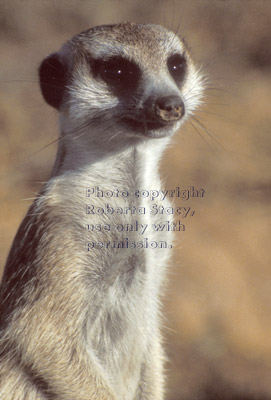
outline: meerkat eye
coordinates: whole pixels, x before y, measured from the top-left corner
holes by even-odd
[[[179,54],[175,54],[171,56],[170,56],[167,61],[167,66],[170,73],[173,78],[177,84],[180,84],[184,78],[186,71],[186,61],[185,57]]]
[[[105,61],[99,61],[95,69],[99,76],[108,84],[116,88],[128,89],[130,90],[137,86],[139,79],[140,75],[140,71],[138,66],[134,63],[122,57],[115,57]]]

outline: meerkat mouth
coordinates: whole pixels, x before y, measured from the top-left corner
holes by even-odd
[[[169,136],[174,132],[174,128],[175,122],[151,121],[144,121],[136,120],[128,118],[124,118],[126,119],[123,119],[124,124],[136,133],[137,135],[140,134],[144,136],[155,137],[160,137]]]
[[[177,122],[183,119],[185,112],[185,106],[183,100],[180,95],[174,95],[167,95],[151,96],[145,101],[142,111],[134,114],[126,115],[122,120],[131,129],[137,133],[141,133],[145,136],[152,137],[161,137],[170,136],[175,132],[174,127],[177,127]]]

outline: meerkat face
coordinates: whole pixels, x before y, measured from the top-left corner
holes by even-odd
[[[90,138],[98,129],[100,138],[109,137],[124,138],[128,136],[158,138],[172,135],[200,103],[202,94],[202,83],[201,76],[196,70],[184,43],[173,33],[158,25],[125,23],[121,24],[98,26],[76,36],[64,45],[60,51],[46,58],[41,65],[39,70],[41,90],[46,101],[61,112],[62,132],[70,134],[88,130]]]

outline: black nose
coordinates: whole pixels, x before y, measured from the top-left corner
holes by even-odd
[[[180,119],[184,114],[185,109],[184,104],[182,100],[179,96],[168,96],[160,98],[157,99],[155,103],[155,111],[156,115],[160,117],[163,121],[168,122],[176,121]]]

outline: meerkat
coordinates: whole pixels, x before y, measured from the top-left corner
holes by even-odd
[[[159,400],[164,398],[164,355],[161,336],[160,295],[172,246],[172,233],[151,229],[152,225],[164,222],[166,216],[149,212],[151,206],[160,202],[143,194],[150,190],[160,190],[161,186],[158,170],[159,161],[172,136],[201,103],[203,88],[203,78],[193,63],[184,42],[174,33],[158,25],[148,24],[121,23],[94,27],[75,36],[58,51],[47,57],[39,68],[40,87],[45,101],[60,112],[60,135],[56,159],[51,176],[30,208],[17,233],[6,263],[1,288],[0,400]],[[170,206],[166,198],[162,206]]]

